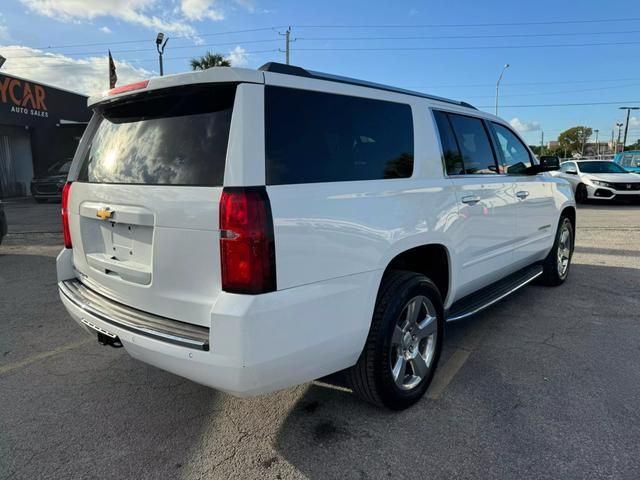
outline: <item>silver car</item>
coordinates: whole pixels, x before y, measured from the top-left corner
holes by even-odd
[[[577,203],[583,203],[591,199],[605,200],[622,199],[633,199],[640,200],[640,175],[628,172],[613,161],[595,160],[575,160],[562,163],[560,169],[552,174],[567,180],[572,185]]]

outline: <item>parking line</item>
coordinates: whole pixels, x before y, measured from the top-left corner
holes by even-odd
[[[82,346],[92,341],[92,339],[86,339],[81,341],[61,346],[55,349],[48,351],[39,353],[17,362],[1,366],[0,367],[0,375],[2,375],[27,366],[34,363]]]
[[[456,349],[446,363],[437,369],[433,380],[427,392],[427,398],[435,400],[439,399],[444,391],[471,354],[471,351],[468,350]]]

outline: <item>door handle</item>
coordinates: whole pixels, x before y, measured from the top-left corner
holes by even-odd
[[[529,192],[527,191],[518,191],[516,194],[517,197],[522,200],[526,199],[529,195]]]
[[[462,203],[468,204],[470,205],[474,205],[480,201],[481,199],[480,197],[475,195],[470,195],[472,196],[466,196],[461,198]]]

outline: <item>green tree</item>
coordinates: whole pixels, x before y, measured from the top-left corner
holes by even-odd
[[[583,126],[576,126],[562,132],[558,137],[558,141],[562,149],[566,149],[569,156],[575,153],[582,153],[583,145],[587,143],[593,132],[591,128]]]
[[[216,67],[231,67],[231,62],[222,55],[217,53],[212,53],[207,51],[205,55],[191,59],[190,64],[193,70],[205,70],[209,68]]]

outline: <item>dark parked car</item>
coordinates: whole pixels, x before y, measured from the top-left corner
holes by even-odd
[[[8,229],[7,225],[6,216],[4,211],[4,207],[2,202],[0,200],[0,245],[2,242],[3,238],[7,233]]]
[[[49,176],[38,178],[34,178],[31,183],[31,193],[34,199],[39,203],[47,201],[48,199],[61,200],[62,194],[62,190],[66,181],[72,159],[68,158],[53,165],[48,171]]]

